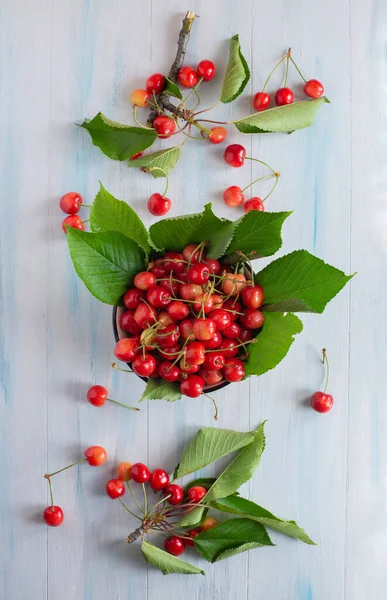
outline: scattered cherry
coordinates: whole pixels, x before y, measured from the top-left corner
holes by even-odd
[[[118,478],[116,478],[111,480],[106,483],[105,488],[107,495],[112,499],[116,499],[123,496],[125,493],[125,488],[124,484],[122,480]]]
[[[153,126],[156,131],[158,136],[162,138],[169,138],[176,130],[176,124],[174,120],[166,116],[162,115],[156,117],[153,122]]]
[[[226,163],[233,167],[237,168],[243,166],[246,154],[246,149],[242,145],[238,144],[230,144],[225,150],[224,155],[224,159]]]
[[[168,485],[169,481],[169,475],[164,469],[158,468],[153,471],[150,476],[149,481],[150,485],[154,491],[158,491],[162,490]]]
[[[117,478],[125,482],[130,480],[131,478],[131,474],[130,472],[132,465],[130,462],[123,462],[118,465],[117,470]]]
[[[218,126],[217,127],[211,128],[209,133],[208,136],[209,141],[213,144],[218,144],[222,142],[226,139],[227,135],[227,131],[224,127]]]
[[[131,479],[136,482],[139,483],[144,483],[148,481],[150,477],[150,472],[148,468],[145,464],[141,463],[136,463],[134,464],[133,464],[130,470]]]
[[[213,79],[215,75],[216,71],[216,68],[213,62],[209,60],[203,60],[198,64],[197,69],[197,75],[205,81],[207,82]]]
[[[279,106],[288,105],[293,103],[294,99],[294,95],[293,91],[289,88],[288,87],[284,87],[277,90],[275,96],[275,101],[278,107]]]
[[[58,506],[54,506],[50,505],[44,510],[43,517],[44,520],[47,525],[52,527],[56,527],[60,526],[63,522],[64,518],[64,513],[62,508]]]
[[[152,96],[153,92],[157,95],[159,95],[163,90],[165,86],[165,76],[159,73],[154,73],[147,79],[146,84],[146,91]]]
[[[137,89],[132,92],[130,96],[130,100],[133,106],[136,106],[142,108],[146,107],[148,105],[150,98],[150,94],[145,90],[141,89]]]
[[[313,394],[311,398],[311,405],[314,410],[320,413],[325,413],[330,411],[334,403],[334,399],[332,395],[326,393],[328,385],[329,379],[329,372],[330,372],[328,359],[325,347],[322,351],[322,361],[326,366],[326,378],[325,387],[323,392],[318,391]]]
[[[107,456],[106,450],[100,446],[92,446],[87,448],[84,454],[89,465],[92,466],[99,466],[105,463]]]
[[[259,92],[254,95],[253,100],[253,107],[255,111],[260,112],[268,109],[270,104],[270,95],[264,92]]]
[[[223,192],[223,199],[226,205],[230,207],[236,207],[241,205],[244,201],[244,195],[241,188],[238,186],[231,186]]]
[[[85,230],[85,226],[83,222],[79,216],[74,214],[67,217],[62,221],[62,228],[65,234],[67,234],[67,230],[66,226],[81,230]]]
[[[185,88],[191,88],[197,85],[198,81],[198,76],[196,72],[192,68],[188,66],[183,66],[180,70],[178,74],[178,81],[181,86]]]
[[[172,483],[172,484],[167,485],[164,489],[164,495],[165,497],[169,496],[171,497],[167,498],[167,502],[172,505],[176,505],[181,503],[183,499],[184,495],[184,492],[181,486]]]
[[[312,80],[307,81],[304,86],[303,89],[304,93],[308,96],[315,99],[320,97],[323,95],[324,91],[324,86],[319,81],[315,79],[310,79]]]
[[[159,193],[153,193],[148,200],[147,206],[150,213],[155,216],[162,216],[166,214],[170,210],[172,203],[170,199],[164,196]]]
[[[94,385],[88,390],[87,397],[88,401],[94,406],[99,407],[103,406],[108,396],[108,391],[105,387],[98,385]]]
[[[75,192],[69,192],[61,197],[59,204],[62,211],[67,214],[72,215],[78,213],[81,207],[83,201],[82,197],[79,193]]]
[[[177,556],[181,555],[184,551],[185,549],[185,545],[183,539],[182,539],[177,536],[172,536],[164,540],[164,547],[167,552],[172,555]]]
[[[262,211],[264,211],[264,205],[263,201],[259,198],[258,197],[254,197],[244,203],[244,212],[247,213],[253,210]]]

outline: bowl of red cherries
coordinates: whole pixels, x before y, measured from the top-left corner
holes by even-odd
[[[250,344],[254,343],[264,323],[264,314],[259,310],[264,300],[264,289],[252,280],[252,272],[248,264],[242,261],[233,265],[206,257],[204,243],[188,244],[181,252],[168,252],[151,260],[146,271],[139,272],[134,278],[133,286],[125,293],[122,307],[113,307],[113,327],[116,340],[115,355],[118,360],[126,362],[136,375],[146,380],[150,378],[179,385],[181,394],[195,398],[208,391],[215,391],[233,382],[240,382],[245,376],[245,362],[248,358]]]

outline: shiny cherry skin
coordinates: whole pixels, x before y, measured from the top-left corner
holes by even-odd
[[[195,312],[200,313],[204,312],[206,314],[210,313],[214,307],[214,297],[207,292],[199,295],[195,300],[192,306]]]
[[[160,73],[154,73],[147,79],[145,87],[146,87],[146,91],[152,96],[153,92],[157,95],[161,93],[163,90],[165,86],[165,76]]]
[[[201,285],[205,284],[208,280],[210,276],[210,270],[208,266],[204,263],[196,263],[189,268],[188,272],[188,276],[189,282],[194,284]]]
[[[212,294],[213,306],[213,310],[217,309],[221,309],[223,307],[223,303],[224,299],[222,295],[218,294]]]
[[[205,367],[201,367],[200,371],[199,372],[199,376],[202,377],[206,385],[211,385],[211,386],[219,384],[223,379],[223,374],[221,370],[208,369]]]
[[[222,331],[226,328],[230,326],[232,320],[231,319],[230,313],[221,308],[219,309],[215,309],[211,311],[210,315],[211,319],[215,321],[217,331]]]
[[[120,463],[117,467],[117,476],[120,480],[125,482],[130,480],[131,478],[130,470],[132,466],[133,465],[129,462],[125,461]]]
[[[159,348],[159,353],[160,355],[163,359],[168,361],[175,360],[181,352],[182,348],[181,344],[177,343],[172,346],[165,348],[165,350]]]
[[[184,495],[184,492],[181,486],[171,483],[164,488],[164,495],[165,497],[170,496],[167,500],[168,504],[172,505],[176,505],[181,503],[183,499]]]
[[[157,133],[158,137],[163,138],[167,138],[171,137],[174,132],[175,134],[176,128],[176,124],[174,120],[169,117],[161,115],[155,118],[153,122],[153,126]]]
[[[217,144],[221,143],[226,139],[227,135],[227,131],[224,127],[216,126],[218,127],[211,128],[209,133],[208,135],[208,139],[211,143],[216,145]]]
[[[62,229],[66,235],[67,231],[66,226],[72,227],[72,228],[80,230],[85,230],[85,226],[79,215],[71,215],[67,217],[62,221]]]
[[[238,186],[231,186],[223,192],[223,199],[225,204],[230,207],[236,207],[241,205],[244,201],[244,195],[241,188]]]
[[[317,391],[312,395],[311,400],[311,405],[314,410],[320,413],[324,413],[328,412],[332,409],[334,401],[332,395],[319,391]]]
[[[141,333],[142,329],[137,323],[134,318],[135,310],[129,310],[121,314],[120,320],[120,326],[124,331],[133,335],[137,335]]]
[[[171,294],[175,296],[177,296],[180,288],[180,285],[178,281],[171,280],[169,277],[165,277],[167,278],[159,280],[159,285],[169,292]]]
[[[167,252],[165,255],[163,260],[165,268],[168,273],[172,271],[175,273],[180,273],[184,271],[186,267],[186,264],[182,253],[176,252]]]
[[[192,68],[188,66],[184,66],[179,70],[178,77],[178,81],[181,86],[185,88],[191,88],[195,86],[198,82],[198,76],[196,72]]]
[[[236,273],[228,272],[230,273],[225,273],[224,278],[222,281],[222,290],[226,295],[235,296],[239,294],[243,290],[246,285],[246,277],[241,273]]]
[[[163,196],[159,193],[154,193],[149,197],[147,205],[148,210],[152,215],[157,216],[162,216],[169,212],[172,204],[171,200],[167,197]]]
[[[238,319],[240,315],[236,314],[243,312],[242,304],[237,300],[236,301],[234,298],[230,298],[224,302],[223,305],[223,309],[228,310],[232,320],[236,320]]]
[[[60,526],[63,522],[64,518],[64,513],[62,508],[56,505],[52,506],[50,505],[44,510],[43,517],[44,521],[47,525],[52,527],[56,527]]]
[[[118,478],[116,478],[108,481],[105,486],[105,490],[108,496],[112,499],[116,499],[123,496],[125,493],[125,488],[124,484],[122,480]]]
[[[134,313],[134,318],[137,324],[143,329],[149,327],[156,322],[157,318],[157,314],[154,308],[146,305],[145,303],[141,303],[137,308]]]
[[[149,480],[149,483],[153,490],[158,491],[163,490],[169,483],[169,475],[164,469],[158,468],[151,473]]]
[[[194,543],[193,541],[196,536],[199,535],[200,531],[199,529],[191,529],[186,532],[186,535],[191,539],[185,539],[184,542],[186,547],[194,547]]]
[[[225,328],[222,332],[222,335],[227,338],[234,339],[238,339],[241,331],[241,328],[239,324],[234,321],[232,321],[229,326]]]
[[[115,357],[120,361],[125,362],[131,362],[137,355],[140,349],[140,340],[139,335],[131,338],[123,338],[118,341],[115,348],[114,353]]]
[[[258,284],[252,286],[247,286],[242,290],[241,295],[242,300],[244,305],[249,308],[253,308],[256,309],[261,307],[263,303],[264,299],[264,292],[263,287]]]
[[[245,327],[249,329],[257,329],[263,326],[264,322],[264,314],[260,311],[256,309],[251,309],[249,308],[245,310],[244,315],[240,317],[240,323]]]
[[[180,335],[180,331],[178,325],[171,325],[159,329],[156,336],[157,343],[160,347],[165,348],[171,347],[177,343],[179,339]]]
[[[192,284],[188,283],[186,284],[182,284],[179,291],[181,298],[184,300],[192,301],[196,299],[202,292],[203,291],[201,286],[197,284]]]
[[[185,349],[185,358],[187,363],[193,365],[200,365],[204,363],[205,359],[205,347],[203,343],[196,341],[188,343]]]
[[[252,104],[255,111],[260,112],[268,109],[270,104],[270,95],[264,92],[259,92],[254,95]]]
[[[227,361],[225,366],[223,370],[224,377],[227,381],[232,382],[239,382],[244,378],[245,374],[245,369],[244,365],[242,361],[236,358],[231,358],[226,360]]]
[[[181,393],[191,398],[197,398],[202,394],[204,386],[204,382],[203,378],[195,374],[191,374],[181,381],[180,386]]]
[[[184,540],[177,536],[171,536],[164,540],[164,547],[165,551],[174,556],[179,556],[184,552],[185,548]]]
[[[223,355],[226,358],[232,358],[238,354],[238,343],[236,340],[229,338],[223,338],[222,342],[219,348],[219,350]]]
[[[263,201],[258,197],[253,197],[244,203],[244,212],[247,213],[253,210],[262,211],[263,213],[265,209]]]
[[[220,265],[219,260],[207,258],[202,261],[210,268],[211,274],[218,274],[221,268]]]
[[[207,82],[213,79],[215,75],[216,71],[216,68],[213,62],[209,60],[202,60],[197,66],[197,73],[198,77],[203,79],[203,80]]]
[[[193,332],[196,338],[201,341],[206,340],[210,340],[214,334],[217,329],[215,320],[211,318],[197,318],[193,324]]]
[[[193,503],[199,503],[204,497],[207,493],[207,489],[202,486],[193,486],[188,490],[187,494],[190,502]]]
[[[148,468],[145,464],[141,463],[136,463],[134,464],[133,464],[130,471],[131,479],[136,482],[139,483],[144,483],[148,481],[150,477],[150,472]]]
[[[191,264],[195,264],[199,262],[200,258],[200,247],[198,250],[198,244],[189,244],[183,249],[182,253],[185,260]]]
[[[83,200],[82,196],[76,192],[69,192],[62,196],[60,200],[59,205],[62,211],[67,214],[72,215],[78,213],[81,207]]]
[[[204,364],[203,362],[205,368],[211,370],[220,370],[224,367],[226,359],[225,358],[223,354],[215,352],[211,352],[206,354],[205,357]]]
[[[156,278],[154,274],[149,272],[150,271],[144,271],[137,274],[134,279],[134,284],[138,289],[143,290],[147,290],[153,286],[156,285]]]
[[[214,527],[219,524],[218,523],[216,519],[210,517],[206,517],[200,526],[200,531],[206,531]]]
[[[173,363],[169,361],[164,361],[160,363],[158,369],[158,373],[160,377],[166,381],[170,382],[174,382],[178,381],[181,377],[181,372],[177,365],[173,365]]]
[[[293,91],[289,88],[288,87],[284,87],[277,90],[275,96],[275,101],[277,105],[278,106],[282,106],[292,104],[294,100],[294,95]]]
[[[168,274],[164,266],[164,262],[160,259],[158,259],[152,263],[150,268],[150,272],[154,274],[156,278],[166,277]]]
[[[307,81],[304,86],[303,89],[304,93],[308,96],[315,99],[320,97],[323,95],[324,91],[324,87],[321,83],[321,82],[315,79],[310,79],[312,80]]]
[[[221,344],[223,339],[221,333],[217,330],[212,337],[211,339],[202,341],[204,342],[205,348],[210,350],[219,348]]]
[[[245,328],[241,328],[238,338],[239,341],[244,343],[251,340],[253,337],[253,332],[251,329]]]
[[[141,299],[146,299],[146,292],[137,288],[131,288],[125,293],[124,298],[124,303],[127,309],[131,310],[135,310],[140,303]]]
[[[180,322],[179,327],[180,334],[183,340],[192,340],[194,339],[193,326],[194,320],[192,319],[184,319],[184,320]]]
[[[92,466],[99,466],[105,463],[107,456],[106,450],[100,446],[92,446],[87,448],[84,454],[89,465]]]
[[[134,372],[138,375],[142,377],[149,377],[155,370],[157,365],[154,357],[150,354],[145,353],[145,355],[141,354],[134,359],[132,363],[132,368]]]
[[[140,89],[135,89],[130,95],[130,100],[133,106],[136,106],[142,108],[146,107],[148,104],[150,99],[150,95],[146,90]]]
[[[147,292],[147,300],[150,305],[156,308],[160,308],[165,307],[169,305],[171,301],[171,296],[164,287],[156,285],[150,288]]]
[[[167,309],[168,313],[171,317],[177,321],[180,321],[186,318],[189,314],[189,310],[188,305],[181,301],[174,301],[170,303]]]
[[[90,404],[97,407],[100,407],[104,405],[107,397],[108,397],[108,390],[104,387],[99,385],[95,385],[90,387],[87,393],[87,398]]]
[[[230,144],[225,150],[224,155],[224,159],[226,163],[235,168],[239,168],[239,167],[243,166],[246,154],[246,149],[242,145],[238,144]]]
[[[184,356],[182,357],[179,363],[179,367],[182,373],[185,374],[194,374],[198,372],[200,368],[200,365],[196,365],[188,362]]]

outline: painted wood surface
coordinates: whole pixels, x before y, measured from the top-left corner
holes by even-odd
[[[386,352],[386,143],[387,119],[385,110],[387,6],[383,0],[271,1],[192,0],[189,6],[179,0],[154,1],[102,0],[3,0],[0,9],[0,250],[1,272],[0,376],[0,482],[1,600],[44,600],[167,599],[185,593],[192,598],[286,600],[381,600],[385,598],[387,537],[387,411],[384,391]],[[100,110],[114,119],[130,122],[129,92],[153,72],[167,70],[174,56],[176,35],[186,9],[199,13],[187,54],[188,65],[206,57],[215,59],[221,73],[227,58],[227,39],[238,32],[253,75],[243,98],[217,112],[220,117],[248,114],[252,92],[258,91],[274,61],[290,46],[307,74],[321,78],[332,104],[323,108],[314,127],[290,136],[247,137],[231,132],[230,142],[244,141],[250,153],[270,163],[283,174],[277,191],[270,200],[270,210],[295,210],[284,229],[284,251],[304,247],[347,272],[359,271],[352,284],[329,305],[324,315],[304,317],[304,330],[284,362],[273,372],[217,393],[220,410],[219,427],[247,430],[267,418],[268,445],[259,470],[246,489],[250,497],[280,516],[296,519],[319,545],[312,548],[274,534],[276,548],[256,550],[206,568],[206,577],[163,576],[143,563],[138,546],[128,547],[123,541],[132,524],[117,504],[107,500],[102,487],[118,460],[142,461],[172,469],[184,445],[200,425],[212,426],[212,406],[208,400],[185,400],[173,406],[157,402],[134,414],[109,406],[99,412],[85,403],[85,393],[91,382],[106,384],[115,399],[134,402],[142,392],[142,382],[111,371],[112,350],[111,309],[95,301],[75,276],[62,233],[58,197],[74,188],[91,202],[101,181],[113,194],[130,202],[148,225],[151,221],[144,201],[161,183],[106,158],[74,124]],[[221,216],[236,216],[220,200],[225,185],[248,183],[258,170],[251,165],[233,172],[221,161],[222,149],[187,143],[183,158],[169,182],[174,214],[195,212],[211,199]],[[48,530],[41,522],[41,513],[48,500],[44,473],[76,459],[86,446],[97,443],[107,447],[111,461],[98,471],[83,466],[55,480],[56,499],[66,510],[66,523],[59,530]],[[323,417],[308,409],[304,401],[323,383],[318,351],[326,345],[332,364],[331,390],[337,400],[333,411]],[[203,103],[215,100],[221,77],[203,93]]]

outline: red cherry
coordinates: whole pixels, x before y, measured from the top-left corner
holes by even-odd
[[[216,71],[216,68],[213,62],[209,60],[202,60],[197,66],[197,75],[205,81],[207,82],[213,79],[215,75]]]
[[[236,358],[232,358],[227,360],[227,362],[223,370],[224,377],[227,381],[232,382],[239,382],[244,378],[245,374],[245,369],[244,365],[242,361]]]
[[[162,358],[168,361],[176,359],[181,352],[182,348],[180,344],[174,344],[173,346],[167,347],[163,352],[163,350],[159,348],[159,353]]]
[[[254,95],[252,104],[255,111],[259,112],[268,109],[270,104],[270,95],[264,92],[259,92]]]
[[[135,320],[134,317],[135,310],[129,310],[121,314],[120,320],[120,327],[125,331],[134,335],[140,334],[142,330]]]
[[[219,331],[223,331],[226,328],[231,324],[231,318],[230,313],[221,308],[220,309],[216,309],[212,310],[210,314],[210,318],[215,321],[216,325],[216,329]]]
[[[164,540],[164,548],[168,553],[172,555],[177,556],[181,555],[184,551],[185,549],[185,545],[183,540],[177,536],[172,536]]]
[[[157,316],[156,312],[154,308],[146,305],[145,303],[141,303],[136,309],[134,313],[134,318],[137,324],[143,329],[147,328],[156,322]]]
[[[225,328],[222,332],[222,335],[227,338],[234,339],[240,338],[239,337],[241,330],[241,328],[235,321],[231,322],[229,326]]]
[[[223,192],[223,199],[226,205],[230,207],[236,207],[241,205],[244,201],[244,194],[239,186],[231,186]]]
[[[289,88],[285,87],[277,90],[275,96],[275,101],[278,107],[279,106],[288,105],[293,103],[294,99],[294,94],[292,90]]]
[[[216,330],[216,322],[211,318],[199,318],[194,321],[193,328],[193,332],[196,338],[200,340],[210,340],[213,336]]]
[[[171,317],[177,321],[180,321],[184,319],[188,316],[189,312],[189,308],[188,307],[184,302],[180,301],[173,301],[168,307],[167,309],[168,313]]]
[[[251,340],[253,337],[253,331],[247,328],[242,328],[240,332],[238,337],[239,341],[244,343]]]
[[[195,284],[202,285],[207,282],[211,274],[208,266],[204,263],[198,263],[191,266],[188,271],[188,276],[189,282]]]
[[[222,281],[222,291],[227,295],[231,296],[235,296],[239,294],[243,290],[246,285],[246,277],[242,273],[238,273],[226,272]]]
[[[112,499],[116,499],[123,496],[125,493],[125,488],[124,484],[122,480],[118,478],[116,478],[111,480],[106,483],[105,488],[107,495]]]
[[[166,348],[170,347],[174,345],[178,342],[180,335],[180,331],[178,326],[174,325],[167,325],[166,327],[158,329],[157,333],[156,338],[158,345],[162,347],[162,348]]]
[[[99,446],[92,446],[87,448],[84,454],[89,465],[92,466],[99,466],[103,464],[107,459],[107,455],[106,451],[103,447]]]
[[[122,481],[129,481],[131,478],[130,471],[132,464],[128,462],[124,461],[126,462],[121,462],[117,467],[117,477]]]
[[[169,481],[169,475],[164,469],[158,468],[153,471],[150,476],[149,481],[150,485],[154,491],[158,491],[162,490],[168,485]]]
[[[253,210],[262,211],[262,212],[265,210],[263,202],[260,198],[256,197],[252,197],[251,199],[245,202],[244,207],[244,212],[247,213]]]
[[[200,368],[200,365],[198,365],[192,364],[187,362],[184,356],[181,359],[179,363],[179,367],[183,374],[193,374],[198,372]]]
[[[207,489],[202,486],[194,486],[189,489],[187,494],[189,499],[191,503],[197,503],[201,501],[207,493]]]
[[[146,299],[146,292],[137,288],[133,288],[128,290],[124,296],[124,303],[127,309],[135,310],[140,303],[141,299]]]
[[[195,342],[188,343],[185,350],[185,358],[187,363],[191,365],[200,365],[204,363],[205,357],[205,346],[201,342],[193,341]]]
[[[146,90],[140,89],[135,89],[130,95],[130,100],[133,105],[138,107],[143,108],[147,106],[150,99],[150,95]]]
[[[181,321],[179,325],[180,334],[183,340],[190,340],[194,339],[193,326],[194,320],[192,319],[186,319],[182,321]]]
[[[181,273],[179,273],[179,280],[184,283],[188,283],[188,271],[186,270]]]
[[[158,373],[160,377],[169,382],[174,382],[179,380],[181,376],[181,372],[179,368],[175,365],[174,365],[169,361],[164,361],[159,365],[158,369]]]
[[[131,338],[123,338],[118,341],[115,348],[114,354],[118,360],[125,362],[131,362],[135,358],[138,353],[140,344],[140,338],[138,336]]]
[[[155,285],[150,288],[147,293],[147,300],[153,307],[159,308],[167,306],[171,301],[171,296],[164,287]]]
[[[224,338],[219,348],[219,350],[223,355],[226,358],[231,358],[237,355],[238,353],[238,345],[236,341],[236,340],[229,338]]]
[[[156,367],[156,361],[154,357],[150,354],[145,353],[145,355],[142,354],[137,356],[132,363],[132,368],[134,372],[138,375],[142,377],[148,377],[155,371]]]
[[[263,287],[257,284],[253,286],[247,286],[242,290],[241,294],[242,300],[245,306],[249,308],[253,308],[256,309],[261,307],[263,303],[264,299],[264,292]]]
[[[193,308],[198,314],[203,312],[206,314],[210,313],[214,308],[214,297],[207,292],[198,295],[193,304]]]
[[[223,309],[230,311],[229,313],[233,321],[238,319],[240,315],[236,314],[242,312],[242,304],[237,300],[233,298],[230,298],[224,302],[223,305]]]
[[[60,200],[59,205],[62,211],[67,214],[72,215],[78,213],[81,207],[83,201],[82,197],[79,193],[75,192],[69,192],[62,196]]]
[[[132,161],[136,160],[142,156],[143,156],[144,152],[142,151],[140,152],[139,152],[131,156],[129,160]]]
[[[100,407],[104,405],[107,397],[108,397],[108,390],[104,387],[99,385],[95,385],[90,387],[87,394],[87,398],[90,404],[97,407]]]
[[[43,517],[44,520],[47,525],[52,527],[56,527],[60,526],[63,522],[64,518],[64,513],[61,507],[57,506],[52,506],[50,505],[44,510]]]
[[[306,95],[312,98],[318,98],[322,96],[324,92],[324,88],[322,84],[318,80],[314,79],[311,79],[304,84],[303,90]]]
[[[240,167],[244,164],[244,160],[246,155],[246,149],[242,145],[238,144],[233,144],[228,146],[225,150],[224,155],[224,159],[226,163],[235,168]]]
[[[169,198],[163,196],[159,193],[154,193],[149,197],[147,206],[150,213],[156,216],[162,216],[166,214],[170,210],[172,202]]]
[[[62,228],[65,234],[67,234],[67,231],[66,226],[81,230],[85,230],[85,226],[83,222],[79,216],[77,215],[71,215],[67,217],[62,221]]]
[[[240,321],[243,326],[249,329],[257,329],[263,326],[264,320],[264,314],[260,311],[256,309],[251,309],[249,308],[245,310],[244,315],[240,317]]]
[[[216,331],[212,337],[211,339],[202,341],[204,344],[206,349],[215,349],[219,348],[221,344],[223,339],[221,333],[217,331]]]
[[[134,279],[134,284],[138,289],[143,290],[147,290],[153,286],[156,285],[156,278],[154,274],[147,271],[145,271],[137,274]]]
[[[157,133],[158,137],[165,138],[169,138],[175,132],[176,128],[176,124],[174,120],[166,116],[161,115],[156,117],[153,122],[153,126]]]
[[[185,88],[191,88],[195,86],[198,82],[198,76],[196,72],[192,68],[188,66],[183,66],[180,70],[178,74],[178,81],[181,86]]]
[[[158,322],[159,324],[162,328],[172,324],[176,326],[176,322],[175,319],[170,316],[167,311],[160,311],[158,314]]]
[[[218,126],[210,129],[210,133],[208,134],[208,138],[211,143],[214,144],[218,144],[224,141],[227,136],[227,130],[223,127]]]
[[[157,95],[161,93],[163,90],[165,86],[165,76],[159,73],[154,73],[147,79],[145,87],[146,87],[146,91],[152,96],[153,92]]]
[[[196,398],[200,396],[203,390],[204,386],[204,382],[203,378],[195,374],[191,374],[181,381],[180,386],[181,393],[191,398]]]
[[[167,485],[164,489],[164,495],[165,497],[170,496],[167,500],[168,504],[175,505],[176,505],[182,502],[184,496],[184,492],[181,486],[172,483],[172,484]]]
[[[185,539],[184,542],[186,547],[194,547],[194,544],[193,539],[202,532],[198,529],[191,529],[186,532],[187,536],[191,539]]]
[[[185,260],[191,264],[194,264],[199,262],[200,258],[200,247],[198,250],[198,244],[189,244],[183,249],[182,253]]]
[[[211,370],[221,370],[223,367],[225,363],[225,358],[223,354],[215,352],[210,352],[212,353],[208,353],[205,355],[204,366],[205,368]]]
[[[223,375],[221,370],[207,369],[206,367],[202,367],[199,372],[199,376],[201,376],[207,385],[211,385],[211,386],[219,384],[223,379]]]
[[[144,483],[148,481],[150,477],[150,472],[148,468],[145,464],[141,463],[134,463],[130,469],[130,473],[132,480],[138,483]]]
[[[212,294],[213,306],[213,310],[217,309],[221,309],[223,306],[223,300],[224,302],[223,296],[222,296],[219,294]]]
[[[331,410],[333,406],[334,400],[332,395],[320,391],[316,391],[312,396],[311,401],[311,405],[314,410],[320,413],[325,413]]]
[[[201,286],[197,284],[192,284],[188,283],[186,284],[182,284],[180,287],[179,292],[182,299],[192,301],[196,299],[202,292],[203,291]]]
[[[167,278],[159,280],[159,285],[165,289],[171,294],[176,296],[178,293],[180,289],[180,285],[178,281],[171,280],[169,277],[165,277]]]
[[[219,261],[215,259],[206,258],[203,262],[208,266],[212,274],[216,274],[219,273],[221,267]]]
[[[184,271],[186,267],[186,264],[182,253],[174,252],[167,252],[165,255],[163,260],[165,268],[167,272],[173,271],[175,273],[180,273]]]

